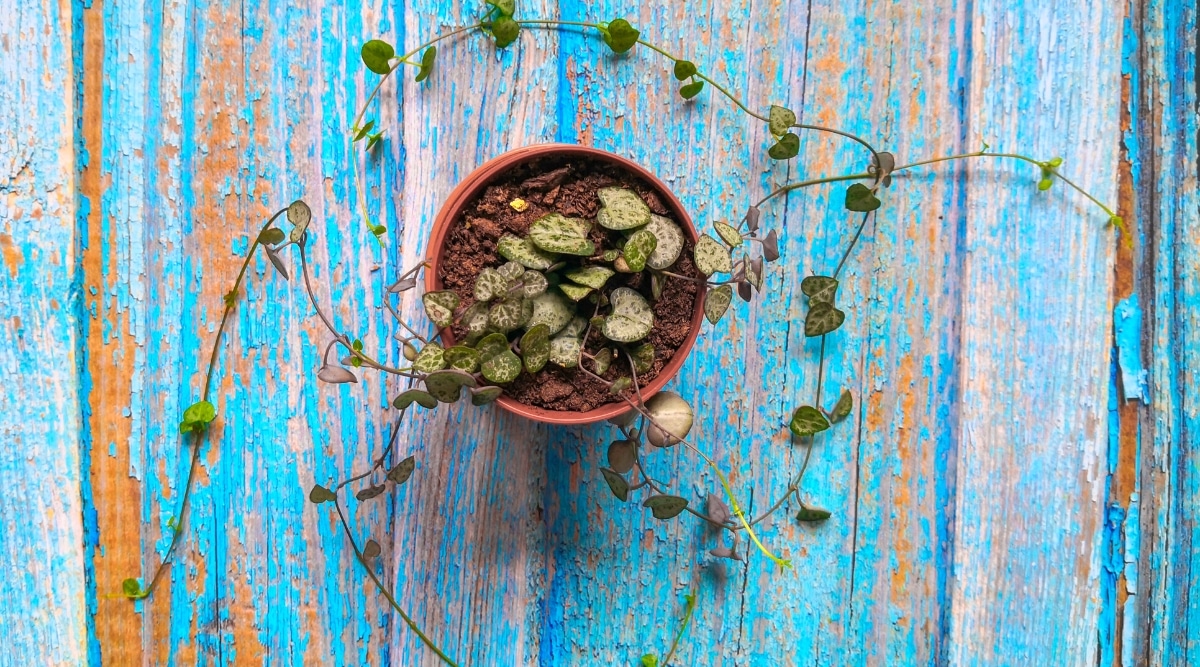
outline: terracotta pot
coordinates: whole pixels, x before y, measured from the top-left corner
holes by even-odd
[[[451,193],[435,219],[427,251],[427,260],[431,267],[425,271],[425,289],[429,291],[444,289],[438,271],[445,252],[444,245],[448,231],[457,221],[463,207],[478,197],[489,184],[515,166],[543,157],[578,157],[613,163],[636,175],[657,191],[661,199],[694,243],[698,240],[698,234],[684,207],[666,185],[643,167],[623,157],[590,147],[562,144],[544,144],[512,150],[489,161],[474,171]],[[627,411],[629,407],[624,402],[610,403],[586,412],[548,410],[523,404],[507,396],[502,396],[495,402],[505,410],[537,421],[563,425],[592,423],[614,417]],[[644,399],[658,392],[676,375],[686,359],[701,328],[703,319],[703,290],[696,300],[689,335],[660,373],[642,391]],[[443,330],[443,340],[446,347],[455,343],[452,332]]]

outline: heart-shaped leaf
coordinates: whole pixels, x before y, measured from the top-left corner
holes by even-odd
[[[581,256],[591,256],[595,251],[595,246],[587,237],[591,226],[584,220],[577,218],[569,218],[558,213],[550,213],[535,220],[530,227],[529,238],[537,247],[544,251]]]
[[[612,442],[608,448],[607,455],[609,466],[615,471],[621,474],[625,474],[631,471],[635,466],[637,459],[637,442],[631,440],[623,439]]]
[[[748,209],[744,219],[747,225],[748,230],[752,234],[756,233],[759,227],[759,222],[761,214],[760,210],[757,206],[751,205]]]
[[[320,369],[318,373],[318,379],[324,382],[332,384],[353,383],[357,383],[358,380],[354,373],[344,367],[328,364],[324,364]]]
[[[549,360],[550,350],[549,328],[546,324],[540,323],[528,329],[520,340],[521,353],[525,368],[530,373],[535,373],[541,370]]]
[[[706,513],[711,520],[719,524],[727,524],[732,518],[732,514],[727,504],[717,495],[713,493],[709,493],[706,499]]]
[[[831,513],[827,510],[802,506],[797,515],[797,520],[801,522],[823,522],[831,517]]]
[[[731,248],[735,248],[741,245],[743,241],[741,234],[734,227],[723,221],[718,220],[713,223],[714,229],[722,240]]]
[[[690,61],[684,60],[676,60],[673,69],[673,74],[678,81],[682,81],[696,74],[697,70],[695,64]]]
[[[388,74],[391,70],[390,60],[395,56],[395,51],[392,45],[382,40],[373,39],[365,43],[361,49],[361,57],[364,64],[373,72],[381,75]]]
[[[628,51],[636,44],[641,33],[623,18],[618,18],[608,24],[607,28],[602,33],[603,41],[617,54],[622,54]]]
[[[631,354],[634,364],[634,368],[638,374],[643,374],[647,373],[652,369],[655,357],[655,349],[652,343],[644,343],[633,350]]]
[[[561,332],[572,320],[575,314],[574,307],[559,294],[552,291],[548,291],[532,299],[533,307],[532,315],[527,323],[528,328],[540,324],[546,324],[551,335]],[[582,327],[577,335],[582,334]]]
[[[502,388],[494,386],[482,387],[470,389],[472,405],[477,406],[481,406],[489,404],[499,398],[502,393]]]
[[[494,330],[505,333],[518,329],[527,323],[533,312],[533,305],[526,300],[523,296],[515,295],[494,303],[489,310],[489,326]]]
[[[364,559],[372,559],[379,556],[381,553],[381,547],[379,543],[373,539],[368,539],[363,549],[362,554]]]
[[[880,152],[871,156],[871,167],[870,171],[875,177],[877,182],[885,187],[889,187],[891,183],[891,174],[895,168],[895,157],[891,152]]]
[[[436,407],[438,403],[436,399],[428,393],[422,390],[413,388],[405,391],[398,395],[393,401],[393,406],[397,409],[403,410],[407,408],[414,402],[428,409],[432,409]]]
[[[777,137],[781,137],[787,134],[792,126],[795,124],[797,119],[795,113],[789,109],[781,106],[773,105],[770,108],[768,118],[770,133]]]
[[[655,249],[646,261],[646,266],[652,269],[661,270],[667,269],[675,263],[684,246],[685,238],[683,231],[671,219],[658,215],[652,214],[650,221],[644,229],[655,236],[656,242]]]
[[[688,100],[692,99],[698,95],[703,89],[704,85],[704,81],[700,80],[695,80],[680,87],[679,94],[683,99]]]
[[[182,433],[193,432],[202,432],[207,429],[208,425],[215,420],[216,414],[215,406],[210,402],[206,400],[202,400],[194,403],[185,409],[183,416],[181,420],[179,430]]]
[[[808,296],[811,304],[825,303],[834,304],[836,293],[839,283],[835,278],[824,276],[809,276],[804,278],[801,284],[801,289],[804,294]]]
[[[429,393],[442,403],[455,403],[461,398],[461,390],[462,386],[473,387],[477,384],[472,374],[457,370],[447,369],[431,373],[425,377],[424,382]]]
[[[594,355],[592,360],[595,374],[600,375],[606,373],[612,362],[614,357],[611,349],[606,347],[602,349]]]
[[[408,481],[415,469],[415,456],[409,456],[400,462],[387,472],[386,478],[390,481],[397,485],[402,485]]]
[[[515,0],[488,0],[487,4],[495,8],[499,12],[499,16],[508,17],[512,17],[515,12]]]
[[[601,472],[606,482],[614,496],[623,502],[628,500],[629,485],[627,481],[619,474],[615,471],[608,468],[601,468]]]
[[[705,297],[704,306],[704,310],[706,317],[711,324],[717,324],[726,312],[731,302],[733,290],[731,285],[725,284],[708,291]]]
[[[657,247],[657,238],[652,232],[646,229],[641,229],[631,235],[622,249],[622,253],[627,265],[632,272],[639,272],[644,269],[649,258]]]
[[[474,286],[474,296],[477,302],[488,302],[495,298],[504,296],[510,288],[509,280],[494,268],[488,267],[482,270],[477,277]]]
[[[492,33],[495,39],[496,46],[499,48],[505,48],[512,44],[518,37],[520,29],[519,23],[511,18],[511,16],[501,16],[492,22]]]
[[[650,508],[654,517],[663,520],[669,519],[678,515],[685,510],[688,505],[688,501],[682,497],[667,495],[657,495],[649,498],[643,502],[643,507]]]
[[[620,287],[613,290],[609,297],[612,307],[612,312],[604,321],[601,331],[606,338],[618,342],[632,342],[640,340],[650,333],[654,325],[654,317],[651,307],[644,297],[634,290],[626,287]]]
[[[784,160],[792,158],[798,154],[800,141],[798,136],[791,132],[786,132],[768,151],[769,156],[776,160]]]
[[[856,212],[868,212],[876,210],[881,206],[881,202],[872,192],[869,188],[860,183],[854,183],[847,190],[845,200],[845,205],[846,209]]]
[[[599,289],[603,287],[609,278],[616,273],[609,268],[602,266],[585,266],[565,272],[565,277],[575,283],[595,289]]]
[[[531,299],[545,292],[549,285],[545,275],[540,272],[533,270],[527,270],[522,275],[521,280],[523,287],[523,293],[526,298]]]
[[[412,362],[413,369],[420,373],[431,373],[446,368],[447,364],[444,358],[444,350],[442,346],[435,342],[430,342],[418,352],[417,358]]]
[[[386,491],[386,487],[382,485],[373,485],[360,490],[355,494],[355,498],[360,501],[370,500],[381,495]]]
[[[309,497],[310,503],[319,504],[326,502],[333,502],[337,500],[337,495],[327,488],[320,485],[314,485],[310,491]]]
[[[311,221],[311,208],[302,200],[296,200],[289,205],[286,216],[288,220],[294,227],[289,234],[289,241],[299,243]]]
[[[842,392],[831,413],[829,418],[831,423],[837,423],[845,419],[851,412],[853,408],[853,396],[850,390],[847,389]]]
[[[551,335],[557,333],[559,336],[579,338],[583,336],[589,321],[581,316],[576,316],[571,318],[569,322],[559,331],[555,332],[551,328]]]
[[[621,231],[644,226],[650,222],[651,211],[640,195],[630,189],[615,187],[605,187],[596,191],[603,207],[597,217],[597,223],[608,229]]]
[[[753,284],[756,290],[761,291],[764,278],[764,258],[760,256],[755,258],[750,262],[750,266],[747,272],[747,280]]]
[[[829,303],[820,302],[812,305],[805,319],[805,336],[812,337],[827,334],[839,328],[845,320],[845,313]]]
[[[439,328],[443,328],[451,326],[454,320],[454,313],[460,303],[460,299],[454,291],[448,290],[428,292],[421,297],[428,318]]]
[[[523,276],[525,269],[520,263],[513,261],[509,261],[497,268],[498,272],[511,283],[515,282]]]
[[[549,361],[563,368],[572,368],[577,366],[581,347],[581,343],[579,339],[571,336],[560,335],[550,340],[550,348]]]
[[[649,443],[657,447],[671,447],[686,438],[693,424],[694,412],[690,404],[675,392],[663,391],[655,395],[645,402],[645,410],[652,422],[646,429],[646,438]]]
[[[469,334],[479,336],[488,333],[489,321],[489,314],[487,304],[478,302],[471,305],[462,315],[461,322]]]
[[[716,273],[727,273],[732,271],[732,257],[728,248],[705,233],[701,235],[693,250],[695,263],[698,270],[706,276]]]
[[[437,49],[435,45],[430,45],[422,54],[419,70],[415,78],[415,82],[421,82],[427,79],[432,72],[436,58],[437,53]]]
[[[495,333],[487,336],[479,342],[476,348],[481,358],[481,371],[484,377],[491,382],[499,384],[510,382],[520,374],[522,367],[522,361],[510,350],[508,340],[503,334]]]
[[[588,296],[593,290],[593,288],[567,283],[561,283],[558,287],[567,297],[573,301],[578,302]]]
[[[478,369],[479,363],[479,353],[473,348],[461,345],[457,345],[446,349],[443,354],[443,358],[450,368],[468,373],[473,373]]]
[[[497,244],[497,252],[503,257],[508,260],[517,262],[526,268],[538,270],[546,270],[556,262],[556,256],[541,249],[529,239],[523,239],[513,235],[504,235]]]
[[[790,431],[797,437],[810,437],[829,428],[830,424],[819,410],[810,406],[801,406],[795,410],[789,424]]]
[[[265,245],[274,245],[283,242],[287,235],[281,229],[274,227],[261,231],[258,237],[258,243]]]
[[[388,292],[395,294],[401,293],[413,289],[416,285],[416,275],[403,278],[399,280],[388,288]]]
[[[737,290],[738,296],[744,301],[749,303],[752,299],[752,287],[750,282],[746,280],[742,280],[737,283]]]

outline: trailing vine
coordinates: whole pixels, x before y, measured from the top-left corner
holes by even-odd
[[[396,414],[385,449],[365,470],[308,491],[313,504],[330,504],[355,556],[371,581],[417,638],[447,665],[457,665],[399,604],[396,594],[377,576],[372,565],[383,549],[375,539],[359,539],[343,507],[344,491],[363,503],[405,484],[417,469],[415,455],[396,460],[398,434],[410,413],[469,397],[476,406],[492,402],[518,373],[549,363],[579,369],[630,407],[624,416],[611,420],[619,435],[608,448],[608,465],[599,471],[615,497],[623,502],[642,489],[649,494],[642,503],[656,519],[669,520],[686,512],[724,534],[723,544],[709,552],[715,558],[745,560],[742,532],[751,546],[783,569],[792,565],[762,541],[753,528],[774,515],[794,496],[798,503],[797,522],[821,523],[831,512],[804,502],[801,489],[816,438],[852,414],[855,396],[843,387],[829,407],[825,395],[826,339],[843,325],[847,315],[837,305],[839,278],[895,176],[922,167],[966,159],[1001,158],[1029,164],[1039,169],[1038,190],[1046,191],[1058,180],[1105,212],[1109,223],[1124,232],[1123,221],[1114,211],[1060,172],[1062,158],[1039,160],[1025,155],[982,150],[897,164],[893,155],[846,131],[798,122],[794,111],[776,104],[759,113],[688,60],[646,40],[628,21],[590,22],[516,18],[514,0],[491,0],[479,21],[449,30],[400,55],[387,42],[372,39],[360,49],[364,65],[379,77],[347,129],[350,142],[367,154],[384,140],[384,130],[366,116],[383,87],[401,67],[413,67],[418,84],[433,74],[441,41],[480,32],[502,50],[515,42],[523,29],[579,29],[596,33],[615,55],[640,46],[670,61],[681,99],[694,100],[708,85],[753,119],[765,123],[774,141],[765,151],[773,160],[789,160],[799,154],[798,130],[819,132],[854,141],[868,153],[866,170],[797,180],[778,187],[746,207],[736,225],[720,219],[694,246],[692,259],[703,278],[679,273],[673,266],[683,246],[682,233],[669,222],[656,221],[634,193],[614,191],[603,196],[603,228],[624,232],[611,247],[593,247],[580,220],[545,215],[528,238],[513,238],[502,253],[510,263],[481,275],[475,285],[476,305],[463,309],[453,292],[428,292],[421,297],[431,326],[406,322],[393,300],[416,288],[424,263],[397,274],[383,301],[402,331],[397,334],[406,365],[392,366],[367,353],[363,342],[338,329],[317,300],[307,256],[311,210],[301,199],[274,214],[254,237],[232,288],[223,296],[224,308],[208,359],[201,398],[184,411],[179,430],[193,447],[169,545],[147,584],[134,577],[122,582],[122,595],[139,600],[152,595],[180,543],[200,450],[218,413],[209,397],[227,321],[239,302],[246,271],[260,247],[285,281],[293,273],[283,252],[292,246],[305,295],[329,336],[317,376],[330,384],[357,383],[357,371],[367,369],[402,378],[407,386],[393,401]],[[757,516],[749,515],[725,472],[701,447],[687,439],[693,420],[692,406],[671,391],[645,398],[638,374],[646,372],[647,344],[636,345],[648,332],[646,299],[604,286],[613,273],[646,273],[652,281],[686,280],[703,284],[705,318],[718,325],[737,295],[748,303],[760,292],[769,264],[779,259],[778,232],[761,227],[762,207],[799,189],[848,182],[842,203],[857,223],[835,266],[825,274],[806,276],[800,284],[808,304],[804,325],[805,337],[820,338],[815,391],[811,402],[795,407],[787,428],[804,450],[802,464],[769,508]],[[701,511],[646,472],[646,444],[659,448],[681,446],[703,461],[717,479],[721,490],[709,493]],[[666,667],[673,658],[695,608],[695,593],[688,593],[680,629],[660,661],[653,652],[640,657],[644,667]],[[363,186],[357,188],[357,207],[366,227],[380,243],[388,228],[372,219]],[[441,344],[455,326],[470,333],[460,345]],[[587,350],[594,333],[609,342],[599,353]],[[353,160],[354,179],[362,180],[358,151]],[[615,366],[627,370],[614,379],[604,377]],[[285,213],[290,230],[275,226]],[[590,316],[579,309],[593,303]]]

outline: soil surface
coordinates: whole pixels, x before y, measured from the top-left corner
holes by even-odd
[[[468,203],[452,223],[446,238],[446,252],[438,272],[445,289],[455,290],[464,308],[473,303],[473,288],[476,277],[485,267],[496,267],[506,262],[496,251],[496,244],[506,232],[525,238],[533,221],[548,213],[557,212],[567,216],[594,219],[600,205],[596,190],[611,186],[625,187],[640,194],[651,210],[683,227],[649,184],[617,165],[578,157],[564,158],[544,158],[520,165],[497,177],[476,200]],[[614,401],[606,386],[578,369],[565,369],[549,363],[535,375],[525,372],[505,388],[505,394],[524,404],[555,411],[587,411]],[[699,284],[671,277],[665,283],[660,300],[652,304],[656,324],[645,341],[654,344],[655,358],[651,371],[638,375],[639,384],[644,387],[658,375],[689,335]],[[632,287],[650,299],[649,275],[615,274],[605,286],[606,292],[621,286]],[[702,279],[692,260],[692,241],[688,240],[671,272]],[[604,376],[608,380],[630,375],[628,360],[614,361]],[[593,331],[584,348],[594,355],[604,344],[614,345]],[[599,248],[606,236],[619,234],[596,226],[591,235]],[[595,306],[586,299],[579,304],[579,314],[588,317]],[[525,211],[516,211],[509,203],[518,198],[529,204]],[[462,340],[465,331],[455,328],[455,339]],[[599,315],[607,314],[609,308],[601,308]]]

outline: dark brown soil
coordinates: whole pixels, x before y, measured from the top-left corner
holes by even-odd
[[[473,303],[473,285],[483,268],[500,266],[505,261],[496,251],[496,243],[506,232],[525,237],[533,221],[550,212],[592,220],[600,205],[596,190],[610,186],[626,187],[640,194],[652,211],[679,223],[650,186],[636,176],[612,164],[580,158],[546,158],[521,165],[497,178],[476,201],[468,203],[452,224],[446,238],[446,251],[438,273],[445,288],[457,292],[464,307]],[[532,376],[526,372],[505,388],[505,393],[524,404],[556,411],[588,411],[614,400],[605,386],[578,369],[564,369],[551,364]],[[646,340],[655,346],[655,360],[651,370],[637,377],[643,387],[657,376],[689,335],[699,284],[676,278],[667,280],[660,299],[652,305],[656,324]],[[649,276],[617,274],[606,284],[606,291],[624,285],[635,289],[650,299]],[[693,263],[690,239],[671,272],[701,278]],[[629,373],[629,363],[614,362],[604,377],[610,381]],[[595,332],[587,339],[585,349],[595,354],[607,342]],[[609,231],[597,226],[591,235],[599,248]],[[528,209],[518,212],[509,203],[518,198],[527,201]],[[580,313],[586,317],[594,307],[585,299],[580,305]],[[456,328],[455,337],[460,340],[465,332]]]

